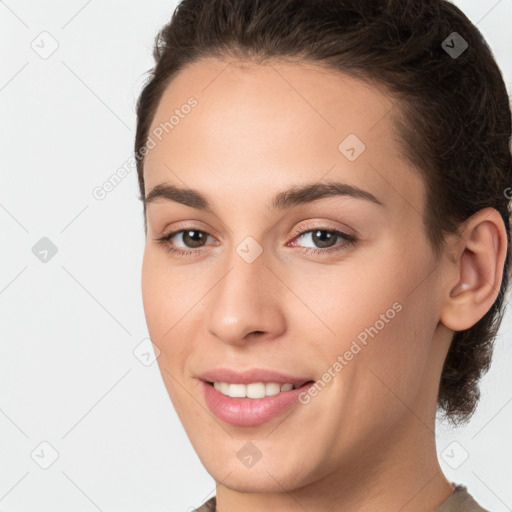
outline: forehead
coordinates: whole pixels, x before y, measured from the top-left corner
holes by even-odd
[[[297,184],[321,180],[325,177],[366,188],[378,197],[385,197],[403,210],[413,206],[419,211],[423,202],[423,182],[399,149],[399,141],[392,120],[393,110],[399,108],[398,101],[383,90],[343,73],[304,62],[270,61],[265,64],[210,59],[197,62],[181,70],[169,85],[162,96],[149,131],[156,144],[145,157],[144,176],[147,194],[155,186],[164,182],[206,190],[223,188],[229,193],[246,190],[276,191]]]

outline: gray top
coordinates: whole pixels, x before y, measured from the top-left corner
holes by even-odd
[[[464,486],[458,485],[452,495],[441,506],[436,512],[489,512],[478,504],[472,497]]]
[[[454,493],[434,512],[489,512],[478,504],[471,496],[464,485],[459,485],[455,488]],[[216,497],[214,496],[198,507],[195,512],[216,512]]]

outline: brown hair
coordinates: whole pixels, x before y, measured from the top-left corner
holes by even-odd
[[[503,278],[497,299],[487,313],[469,329],[455,333],[441,375],[437,406],[454,425],[469,421],[480,398],[479,379],[490,367],[494,341],[504,313],[506,291],[509,279],[510,241],[509,201],[505,190],[511,185],[512,167],[510,146],[511,112],[506,87],[492,53],[480,32],[456,6],[443,0],[184,0],[178,6],[171,19],[156,36],[153,54],[155,62],[138,100],[135,150],[141,199],[144,203],[144,221],[146,226],[145,194],[141,151],[147,142],[151,124],[162,94],[173,77],[185,66],[207,57],[234,58],[258,62],[270,57],[303,60],[343,72],[384,88],[400,104],[392,109],[391,116],[400,136],[404,155],[419,169],[426,187],[427,197],[423,215],[427,236],[438,262],[444,248],[445,234],[456,233],[462,222],[482,208],[493,207],[499,212],[506,226],[508,246]],[[457,42],[459,53],[465,40],[468,46],[459,56],[449,52]],[[455,31],[462,39],[453,39]]]

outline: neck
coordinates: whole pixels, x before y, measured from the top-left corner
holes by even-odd
[[[435,418],[426,423],[408,409],[402,427],[385,434],[377,441],[369,441],[357,455],[348,456],[343,464],[316,479],[312,476],[306,485],[276,493],[242,493],[217,483],[217,510],[224,512],[260,512],[264,510],[278,510],[282,512],[329,512],[335,511],[360,512],[435,512],[453,493],[452,484],[446,479],[438,462],[435,444]],[[288,469],[284,465],[268,476],[273,488],[279,480],[279,474]],[[229,477],[223,482],[229,486]],[[292,471],[297,472],[297,468],[288,468]]]

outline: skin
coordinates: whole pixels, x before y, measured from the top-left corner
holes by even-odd
[[[498,295],[506,251],[506,231],[498,212],[489,207],[467,220],[459,236],[452,235],[442,259],[436,264],[421,218],[426,193],[418,172],[400,152],[390,113],[395,100],[381,90],[339,72],[304,63],[277,60],[264,64],[208,59],[183,69],[166,89],[153,120],[151,131],[194,95],[199,104],[146,155],[144,173],[146,195],[158,184],[167,183],[197,189],[209,198],[215,213],[204,212],[163,198],[147,205],[147,233],[142,272],[143,304],[150,336],[160,351],[158,362],[168,393],[191,442],[205,468],[216,481],[217,508],[223,512],[271,510],[321,512],[329,510],[414,512],[435,510],[452,494],[452,486],[443,474],[436,455],[435,434],[436,399],[442,367],[454,331],[469,328],[487,312]],[[403,307],[307,405],[298,404],[270,422],[254,427],[231,426],[214,416],[206,406],[197,377],[201,372],[219,365],[239,370],[257,366],[318,380],[365,328],[372,326],[396,302]],[[275,194],[294,185],[341,180],[373,193],[385,206],[347,196],[325,198],[284,211],[272,212],[268,207]],[[306,254],[302,248],[326,249],[309,234],[297,235],[318,228],[357,234],[358,240],[351,246],[341,237],[333,240],[342,250],[328,254]],[[209,235],[199,247],[178,233],[167,245],[197,251],[191,258],[170,253],[154,239],[180,229],[198,230]],[[355,161],[349,161],[337,147],[350,134],[355,134],[367,147]],[[250,265],[235,250],[248,235],[256,239],[264,252]],[[255,465],[246,468],[236,454],[250,440],[263,455]]]

